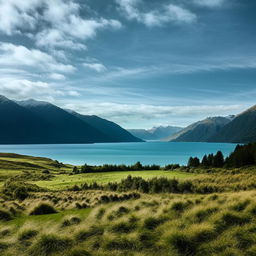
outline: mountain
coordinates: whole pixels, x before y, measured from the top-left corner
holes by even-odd
[[[233,117],[231,116],[229,117],[210,117],[192,124],[187,127],[183,129],[179,132],[170,137],[166,138],[165,140],[169,141],[178,142],[205,142],[209,140],[212,136],[218,132],[226,125],[231,121]]]
[[[229,123],[225,126],[217,133],[211,137],[210,137],[208,141],[211,142],[224,142],[239,143],[243,143],[256,142],[256,105],[238,115]]]
[[[141,142],[142,140],[134,136],[126,130],[124,129],[120,126],[115,123],[99,117],[94,115],[82,115],[76,112],[69,110],[67,110],[67,111],[80,119],[85,122],[89,124],[108,136],[111,140],[113,142],[121,142],[119,141],[126,142]]]
[[[165,126],[158,126],[160,127],[155,127],[151,129],[145,130],[147,129],[129,129],[128,131],[135,136],[144,140],[160,140],[176,133],[182,129],[181,127],[168,126],[164,127]]]
[[[10,100],[3,96],[0,96],[0,144],[9,144],[18,143],[16,144],[25,143],[31,143],[35,142],[40,143],[44,138],[44,132],[47,127],[47,123],[43,120],[41,120],[38,116],[34,114],[30,111],[22,107],[13,101]]]
[[[102,132],[102,128],[92,125],[56,106],[47,102],[31,100],[23,101],[12,101],[3,96],[0,96],[0,119],[1,123],[0,130],[0,144],[31,144],[76,143],[116,142],[136,142],[141,141],[141,140],[130,135],[130,141],[129,141],[128,137],[124,140],[118,135],[116,139],[114,132],[110,137],[107,132]]]

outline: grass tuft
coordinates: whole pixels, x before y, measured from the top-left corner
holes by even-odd
[[[31,247],[30,255],[35,256],[50,256],[64,251],[68,249],[72,246],[72,240],[68,238],[64,238],[54,235],[44,235],[40,237],[40,238],[32,248]]]
[[[50,205],[45,203],[42,203],[40,204],[33,209],[30,213],[30,215],[38,215],[53,214],[58,212],[54,209],[54,207]]]

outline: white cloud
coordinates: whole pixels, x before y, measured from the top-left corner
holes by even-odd
[[[193,122],[210,116],[223,115],[227,115],[240,112],[244,106],[240,105],[204,105],[196,106],[192,105],[174,106],[148,105],[150,104],[135,104],[103,103],[83,103],[75,103],[65,104],[65,108],[74,110],[83,114],[96,115],[116,122],[126,127],[128,126],[135,125],[134,127],[138,127],[138,125],[147,126],[145,125],[152,124],[161,123],[169,124],[174,122],[175,124],[184,125],[184,120]],[[185,125],[190,124],[186,123]]]
[[[39,50],[35,49],[29,49],[24,46],[11,44],[12,43],[0,43],[0,66],[7,67],[17,67],[22,68],[29,67],[35,70],[41,70],[47,72],[51,71],[66,72],[72,72],[76,69],[71,65],[65,64],[58,62],[55,58],[48,54]]]
[[[51,100],[53,96],[59,95],[63,95],[63,92],[54,89],[47,83],[39,81],[32,81],[24,79],[5,78],[1,78],[0,81],[1,86],[0,87],[0,94],[2,94],[9,97],[18,99],[25,98],[35,97],[35,98],[39,97],[40,98],[47,99],[51,98]]]
[[[166,23],[171,23],[169,22],[178,23],[191,23],[195,22],[197,18],[196,14],[193,13],[187,9],[184,8],[177,5],[171,4],[165,5],[158,9],[146,12],[139,9],[139,5],[142,4],[142,0],[116,0],[116,2],[119,6],[120,10],[124,13],[127,18],[131,20],[136,20],[136,21],[144,24],[149,27],[160,26]]]
[[[67,78],[63,75],[58,73],[51,73],[51,75],[50,73],[48,77],[51,79],[56,80],[60,80],[61,81],[66,79]]]
[[[0,0],[0,31],[8,35],[12,35],[16,33],[21,33],[35,39],[38,46],[55,47],[78,49],[87,48],[83,45],[85,40],[95,37],[99,30],[108,28],[113,29],[118,29],[122,26],[120,22],[112,19],[96,18],[83,18],[80,14],[81,5],[72,0],[28,0],[24,1],[18,0]],[[83,40],[83,42],[78,42],[76,39]]]
[[[101,72],[103,72],[107,70],[107,68],[101,63],[83,63],[84,68],[85,67],[93,70],[100,73]]]
[[[194,0],[194,3],[200,6],[209,7],[219,7],[223,5],[226,0]]]

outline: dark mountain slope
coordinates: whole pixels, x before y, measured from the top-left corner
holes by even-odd
[[[99,117],[94,115],[82,115],[76,112],[69,110],[67,111],[80,119],[85,122],[96,128],[106,135],[110,138],[112,142],[141,142],[142,140],[134,136],[126,130],[124,129],[120,126],[115,123]]]
[[[10,100],[3,96],[0,96],[0,144],[9,144],[18,143],[16,144],[25,143],[40,143],[46,140],[44,135],[46,129],[47,131],[48,124],[46,121],[42,120],[36,115],[30,111],[14,102]]]
[[[256,142],[256,105],[251,108],[240,114],[239,115],[216,134],[209,138],[208,142],[222,142],[243,143]]]
[[[78,118],[72,115],[66,111],[50,103],[32,100],[25,101],[19,101],[18,104],[23,107],[30,111],[36,115],[49,124],[48,130],[51,132],[47,135],[52,142],[53,143],[83,143],[104,142],[108,142],[112,140],[109,137],[90,125],[84,122]]]
[[[222,117],[209,117],[204,120],[194,123],[191,125],[185,128],[176,134],[166,139],[168,140],[166,141],[185,142],[205,142],[209,140],[212,136],[221,130],[224,126],[228,124],[231,120],[230,118]]]

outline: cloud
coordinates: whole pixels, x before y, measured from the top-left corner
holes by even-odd
[[[58,73],[51,73],[51,75],[50,73],[48,77],[51,79],[56,80],[60,80],[61,81],[66,79],[67,78],[63,75]]]
[[[28,0],[24,1],[16,0],[10,0],[6,1],[0,0],[0,31],[5,34],[12,35],[19,33],[35,39],[38,46],[78,49],[85,49],[84,41],[95,37],[98,31],[102,29],[118,29],[122,27],[121,23],[119,21],[112,19],[105,19],[100,17],[92,18],[83,18],[80,14],[81,5],[72,0]],[[77,40],[80,40],[84,42],[78,42]]]
[[[194,0],[194,3],[197,5],[205,7],[218,7],[222,6],[225,2],[227,0]]]
[[[93,70],[100,73],[101,72],[103,72],[107,70],[107,68],[101,63],[83,63],[84,68],[85,67]]]
[[[116,0],[116,2],[119,6],[119,8],[128,20],[135,20],[140,23],[142,23],[148,27],[161,26],[167,23],[187,23],[189,24],[195,22],[197,18],[196,14],[193,13],[187,9],[184,8],[177,5],[171,4],[165,5],[158,9],[152,10],[147,12],[139,10],[139,5],[142,4],[142,0]]]
[[[76,69],[71,65],[65,64],[58,62],[55,58],[48,54],[39,50],[35,49],[28,49],[27,47],[20,45],[16,45],[9,43],[0,43],[0,66],[7,67],[16,67],[22,69],[28,67],[32,68],[35,70],[40,70],[45,72],[54,71],[68,73],[72,72]]]
[[[36,97],[34,98],[52,99],[53,97],[54,96],[59,95],[63,95],[63,91],[53,89],[48,83],[39,81],[32,81],[24,79],[5,78],[1,78],[0,81],[1,84],[0,89],[0,93],[9,97],[18,99],[25,98]]]
[[[184,120],[193,122],[209,116],[226,115],[240,112],[244,107],[240,105],[211,105],[191,106],[187,105],[179,106],[163,106],[159,105],[139,104],[127,104],[111,103],[107,102],[103,103],[82,103],[75,103],[66,104],[65,108],[71,109],[79,112],[85,114],[93,115],[97,115],[108,119],[116,122],[127,127],[127,123],[130,125],[135,123],[135,127],[138,127],[138,124],[146,126],[148,123],[153,125],[157,123],[162,122],[162,124],[169,124],[176,120],[176,124],[182,125],[184,124]],[[189,119],[193,116],[193,120]]]

